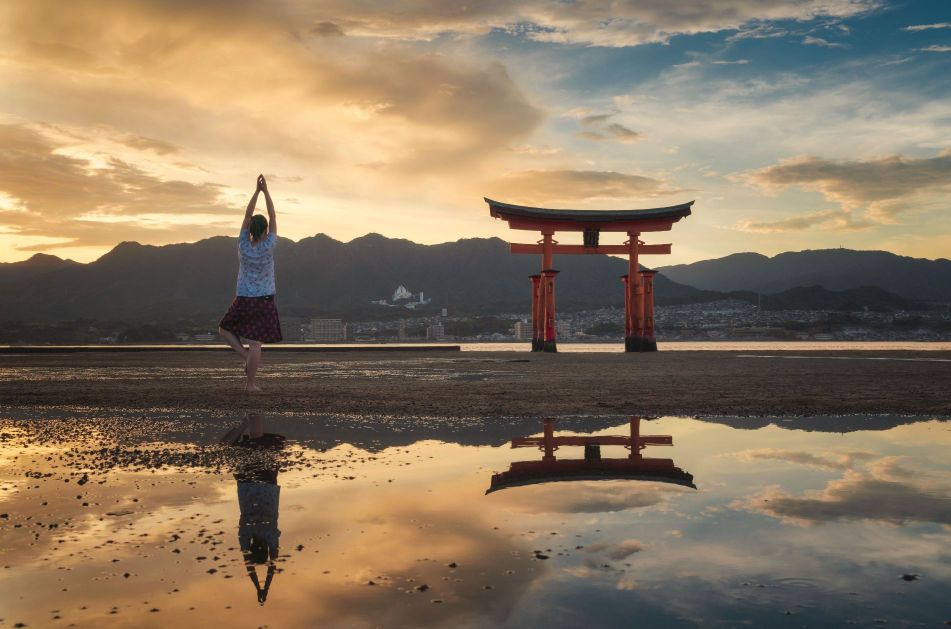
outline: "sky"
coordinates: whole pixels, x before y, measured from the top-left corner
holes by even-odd
[[[673,255],[644,261],[653,266],[707,259],[747,250],[765,253],[836,247],[886,250],[917,257],[951,257],[951,6],[948,0],[526,0],[385,0],[203,0],[5,0],[0,5],[0,262],[20,261],[40,252],[91,262],[124,240],[160,245],[236,233],[258,172],[267,175],[278,211],[280,235],[296,240],[322,232],[345,242],[369,232],[430,244],[481,236],[533,243],[537,234],[509,231],[505,223],[490,217],[483,196],[512,203],[556,208],[621,209],[665,206],[695,199],[694,213],[667,232],[644,234],[646,243],[673,243]],[[562,234],[560,243],[581,242],[581,234]],[[601,242],[620,242],[621,235],[604,235]]]

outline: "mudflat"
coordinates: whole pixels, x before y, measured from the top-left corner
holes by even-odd
[[[265,351],[265,362],[258,379],[265,392],[249,396],[243,392],[243,365],[230,353],[145,352],[130,354],[85,353],[0,356],[0,406],[9,408],[64,407],[236,411],[247,409],[286,412],[462,417],[565,415],[569,414],[720,415],[810,415],[864,413],[889,413],[944,416],[951,415],[951,351],[881,351],[793,352],[677,351],[650,354],[486,352],[424,352],[332,354],[318,352],[285,354]]]

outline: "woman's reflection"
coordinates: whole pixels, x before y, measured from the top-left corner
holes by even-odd
[[[221,439],[221,443],[247,449],[246,453],[239,457],[236,463],[234,477],[237,482],[237,490],[240,513],[238,536],[248,575],[256,589],[258,603],[264,604],[276,570],[275,562],[278,556],[280,531],[278,525],[280,487],[277,483],[279,464],[278,454],[285,444],[285,436],[264,432],[262,417],[258,413],[248,412],[244,420],[230,429]],[[265,583],[261,586],[257,573],[257,566],[265,564],[267,568]]]

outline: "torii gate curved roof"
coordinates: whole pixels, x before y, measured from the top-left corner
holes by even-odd
[[[504,489],[556,482],[616,480],[628,480],[667,483],[697,489],[693,481],[693,475],[678,468],[667,470],[639,471],[635,469],[627,470],[619,466],[619,469],[600,469],[595,465],[585,464],[573,469],[556,470],[556,471],[515,474],[511,471],[494,474],[489,489],[485,490],[486,495]],[[565,463],[584,464],[583,460],[566,460]]]
[[[490,209],[491,216],[505,220],[515,229],[535,229],[545,226],[555,227],[561,230],[583,230],[590,227],[597,228],[607,231],[635,230],[641,226],[647,231],[661,231],[668,230],[672,224],[691,214],[691,207],[694,201],[668,207],[626,210],[592,210],[552,209],[509,204],[483,197]]]
[[[690,215],[693,201],[667,207],[625,210],[591,210],[553,209],[515,205],[484,198],[489,205],[492,217],[505,219],[509,217],[540,219],[550,219],[560,221],[597,222],[622,221],[629,221],[643,219],[679,219]]]

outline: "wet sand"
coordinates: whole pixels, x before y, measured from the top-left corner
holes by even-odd
[[[522,352],[439,352],[387,354],[266,353],[260,383],[265,392],[251,397],[243,393],[243,371],[235,355],[180,353],[5,355],[0,358],[0,406],[11,408],[64,407],[148,409],[231,412],[252,408],[267,412],[288,412],[458,417],[520,417],[575,414],[804,415],[883,413],[947,416],[951,407],[951,352],[801,352],[767,352],[687,351],[632,355],[600,353],[547,355]]]

